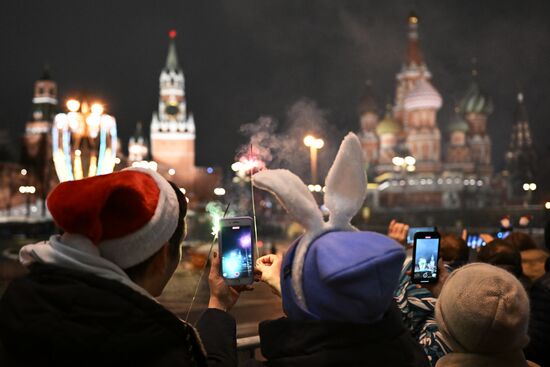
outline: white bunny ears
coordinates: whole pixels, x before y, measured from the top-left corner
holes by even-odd
[[[307,309],[302,286],[303,262],[309,246],[313,240],[330,231],[351,231],[356,230],[349,222],[362,206],[365,199],[367,183],[363,154],[360,141],[354,133],[349,133],[342,142],[334,162],[325,180],[326,188],[324,196],[324,202],[330,213],[328,222],[324,222],[322,214],[312,194],[300,178],[288,170],[282,169],[260,171],[253,176],[253,183],[256,187],[271,192],[279,201],[290,215],[305,228],[304,236],[298,245],[292,267],[292,286],[295,291],[298,301]]]

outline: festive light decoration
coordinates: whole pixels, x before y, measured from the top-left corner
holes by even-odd
[[[66,106],[69,112],[56,115],[52,130],[52,144],[54,165],[60,182],[85,178],[112,172],[116,163],[117,137],[116,118],[104,113],[104,107],[99,103],[93,103],[90,108],[86,101],[81,102],[75,99],[71,99],[66,102]]]

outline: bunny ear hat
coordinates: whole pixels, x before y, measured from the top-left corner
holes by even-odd
[[[362,148],[359,140],[355,134],[349,133],[344,139],[326,179],[324,202],[330,213],[328,221],[323,221],[323,216],[312,194],[300,178],[288,170],[280,169],[261,171],[253,176],[253,184],[257,187],[272,193],[291,216],[304,227],[306,233],[290,247],[283,261],[281,280],[283,307],[288,317],[295,319],[337,320],[369,323],[378,321],[389,307],[405,255],[402,246],[385,236],[372,232],[360,232],[349,222],[361,208],[365,199],[367,183]]]

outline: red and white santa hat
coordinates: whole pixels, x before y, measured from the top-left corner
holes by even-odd
[[[157,252],[171,237],[177,228],[179,213],[178,198],[172,186],[159,174],[151,170],[139,168],[128,168],[118,172],[59,184],[47,197],[47,206],[56,224],[67,233],[81,235],[89,239],[98,248],[100,256],[111,261],[123,269],[139,264]]]

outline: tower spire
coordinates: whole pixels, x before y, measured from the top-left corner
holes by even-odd
[[[419,19],[415,12],[411,11],[408,18],[408,42],[406,58],[406,64],[409,65],[413,64],[420,65],[423,63],[423,57],[421,52],[419,43],[418,38],[418,29]]]
[[[169,47],[165,68],[167,70],[180,70],[180,67],[178,61],[176,47],[175,42],[176,34],[177,34],[175,29],[171,29],[169,33],[170,42]]]

